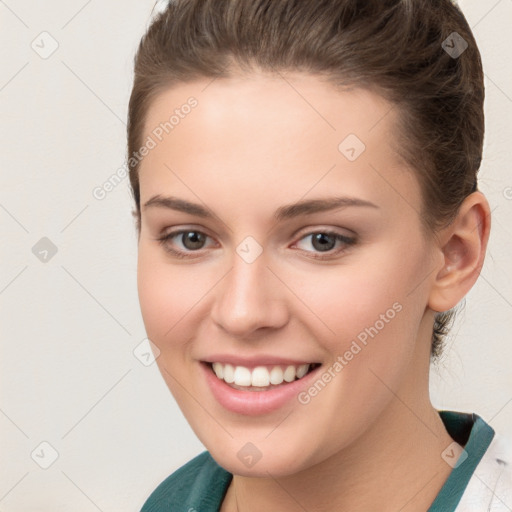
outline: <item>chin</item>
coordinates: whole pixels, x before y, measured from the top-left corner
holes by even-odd
[[[309,466],[302,453],[303,458],[298,459],[297,454],[303,452],[303,447],[299,446],[295,448],[288,446],[283,450],[269,446],[260,450],[253,444],[249,443],[242,444],[241,448],[237,445],[235,449],[227,448],[224,446],[208,450],[216,462],[227,471],[233,474],[249,477],[267,477],[270,475],[275,478],[289,476],[297,473],[305,469]]]

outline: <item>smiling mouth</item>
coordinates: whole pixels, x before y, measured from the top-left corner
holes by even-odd
[[[321,363],[313,363],[297,365],[262,365],[251,368],[215,362],[213,363],[206,363],[219,380],[221,380],[234,389],[245,391],[267,391],[290,383],[299,380],[319,367]]]

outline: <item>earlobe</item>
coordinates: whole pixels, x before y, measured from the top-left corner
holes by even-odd
[[[441,263],[432,286],[428,304],[431,309],[437,312],[446,311],[455,307],[470,290],[479,276],[484,261],[490,230],[490,209],[487,200],[483,194],[477,191],[467,196],[462,204],[456,217],[449,226],[443,229],[437,238],[441,243],[439,248]]]

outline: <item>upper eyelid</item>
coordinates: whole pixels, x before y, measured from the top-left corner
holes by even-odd
[[[173,237],[189,232],[201,233],[205,235],[209,238],[214,239],[215,237],[211,235],[208,231],[203,228],[187,227],[183,228],[179,228],[163,229],[158,237],[158,238]]]
[[[353,231],[346,228],[320,227],[318,228],[309,227],[305,228],[301,228],[293,231],[290,237],[294,238],[300,235],[301,239],[305,236],[317,233],[326,233],[339,235],[348,237],[355,237],[356,235]],[[161,236],[176,236],[176,235],[188,232],[195,232],[203,234],[211,238],[216,238],[207,232],[204,228],[186,227],[184,228],[173,228],[168,230],[164,229],[161,232]],[[350,232],[349,234],[337,231],[340,229],[344,229]]]
[[[293,232],[292,236],[293,238],[300,237],[300,240],[306,236],[318,233],[327,233],[333,235],[337,235],[342,236],[348,238],[356,238],[356,233],[346,228],[323,227],[315,228],[317,227],[309,227],[305,228],[301,228]],[[346,231],[344,233],[342,229]]]

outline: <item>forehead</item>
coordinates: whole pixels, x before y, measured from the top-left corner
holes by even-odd
[[[322,183],[324,187],[344,183],[357,194],[362,184],[376,195],[395,180],[408,180],[409,194],[413,196],[416,182],[396,153],[397,113],[393,105],[377,94],[361,88],[341,90],[315,76],[299,73],[281,75],[242,75],[227,79],[206,79],[177,85],[161,93],[152,103],[147,114],[143,140],[151,136],[157,144],[143,160],[140,167],[141,194],[157,193],[158,187],[173,180],[168,168],[184,174],[196,186],[209,182],[214,186],[229,179],[230,185],[258,190],[257,185],[263,183],[269,188],[292,189],[295,196],[302,187],[304,193],[325,174],[330,174]]]
[[[377,94],[361,88],[337,88],[318,76],[300,73],[280,73],[278,74],[261,74],[239,75],[229,78],[204,79],[187,83],[180,83],[160,93],[151,104],[146,117],[145,131],[149,132],[185,104],[190,97],[197,99],[198,107],[194,109],[194,117],[206,129],[220,130],[219,121],[236,123],[238,128],[279,126],[288,125],[295,122],[301,122],[300,130],[304,132],[305,124],[309,125],[311,129],[322,130],[327,134],[359,131],[361,136],[375,130],[374,137],[388,129],[395,121],[394,106]],[[375,129],[386,117],[386,121],[381,126],[379,131]]]

